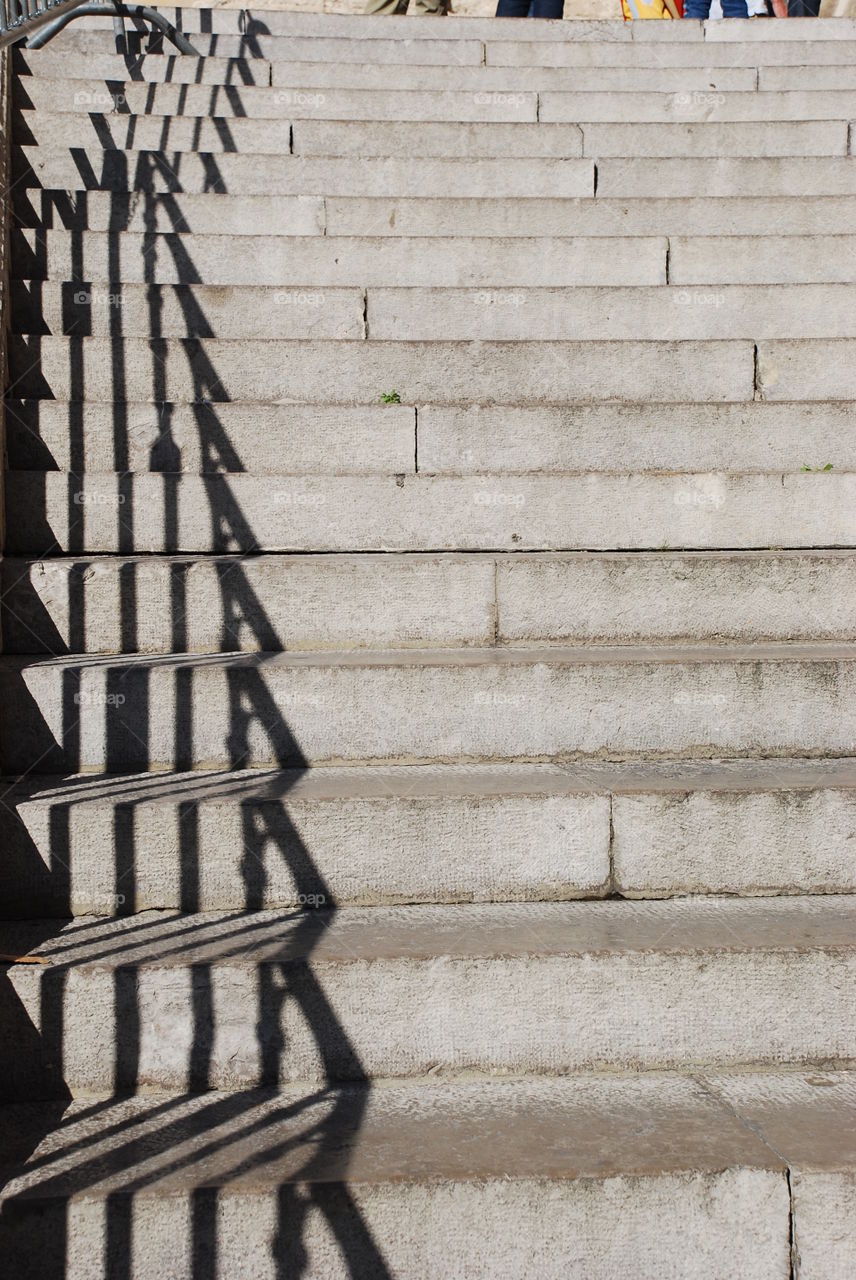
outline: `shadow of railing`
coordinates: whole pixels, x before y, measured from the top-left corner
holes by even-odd
[[[140,1086],[141,1020],[138,959],[121,956],[145,938],[148,918],[138,917],[113,934],[115,1044],[112,1097],[73,1106],[56,1133],[52,1130],[71,1098],[62,1073],[70,1015],[66,988],[74,963],[63,957],[99,925],[47,921],[38,937],[49,963],[24,975],[39,991],[37,1020],[30,1018],[8,971],[0,987],[7,1038],[5,1092],[13,1164],[32,1156],[24,1184],[13,1180],[20,1171],[7,1164],[0,1182],[12,1179],[0,1219],[11,1274],[62,1280],[69,1274],[71,1198],[107,1191],[103,1273],[111,1280],[132,1280],[135,1197],[179,1174],[190,1195],[190,1273],[194,1280],[212,1280],[218,1273],[218,1219],[221,1195],[251,1171],[276,1170],[277,1226],[270,1248],[277,1280],[296,1280],[310,1265],[305,1236],[308,1214],[318,1209],[325,1216],[350,1275],[383,1279],[388,1269],[347,1187],[348,1154],[357,1140],[371,1085],[357,1052],[312,973],[311,954],[336,913],[334,895],[288,816],[288,793],[306,765],[260,670],[241,667],[229,681],[229,721],[222,754],[231,771],[247,765],[250,727],[261,724],[281,768],[263,797],[241,801],[243,851],[230,928],[232,954],[240,954],[257,928],[253,915],[266,903],[265,863],[272,851],[287,863],[298,897],[328,903],[327,909],[281,913],[290,948],[307,956],[296,981],[293,966],[271,962],[258,967],[257,1009],[246,1011],[248,1036],[256,1036],[258,1078],[231,1093],[213,1093],[212,1057],[216,1024],[212,964],[192,962],[193,1032],[187,1067],[188,1095],[163,1096],[134,1112],[132,1102]],[[183,285],[201,282],[186,240],[156,235],[166,214],[176,234],[191,231],[174,195],[150,195],[157,181],[181,191],[180,166],[159,155],[106,151],[100,177],[82,149],[76,151],[80,193],[42,191],[31,170],[18,205],[37,226],[69,231],[74,284],[84,286],[88,191],[109,189],[109,281],[122,282],[122,235],[141,199],[145,202],[151,398],[159,407],[162,429],[150,460],[161,475],[165,498],[164,547],[178,542],[180,446],[173,438],[165,361],[186,358],[192,380],[191,400],[203,456],[223,474],[244,469],[216,409],[226,393],[204,345],[214,329],[188,291],[178,291],[189,341],[165,346],[156,281],[158,254],[169,252]],[[137,866],[148,852],[137,835],[135,780],[117,775],[106,781],[28,783],[27,798],[49,804],[50,868],[20,822],[15,864],[52,904],[56,916],[71,916],[72,810],[95,787],[112,789],[117,913],[135,918]],[[121,476],[116,543],[122,556],[133,553],[135,517],[121,307],[113,307],[109,327],[112,355],[112,456],[103,463]],[[180,914],[169,919],[158,954],[183,951],[205,919],[200,891],[199,799],[179,801]],[[85,335],[68,332],[70,465],[68,556],[86,554],[86,508],[74,504],[75,475],[84,472]],[[107,694],[133,690],[133,696],[110,704],[105,723],[105,768],[122,768],[116,747],[128,732],[148,743],[151,695],[144,669],[131,679],[119,666],[107,677]],[[222,651],[235,647],[236,624],[252,629],[258,648],[274,648],[277,633],[237,559],[231,572],[219,575]],[[288,1074],[284,1013],[294,1007],[312,1032],[327,1082],[292,1100],[271,1093]],[[227,485],[207,488],[213,549],[227,532],[234,546],[245,549],[259,542]],[[193,761],[192,664],[175,668],[174,763]],[[65,680],[60,747],[68,768],[80,759],[80,679],[70,670]],[[72,572],[68,580],[69,649],[83,651],[86,613],[85,574]],[[131,647],[139,626],[135,578],[132,564],[120,577],[120,631]],[[183,573],[173,574],[170,606],[174,649],[187,645]],[[48,270],[44,233],[32,249],[33,304]],[[236,115],[235,85],[211,86],[212,115],[222,93]],[[206,157],[212,192],[226,193],[215,155]],[[128,79],[142,79],[139,62],[127,57]],[[91,115],[95,148],[107,127]],[[40,336],[31,337],[30,355],[38,358]],[[121,86],[108,82],[106,92],[121,96]],[[49,546],[32,549],[38,556],[57,552]],[[228,786],[225,772],[211,784]]]

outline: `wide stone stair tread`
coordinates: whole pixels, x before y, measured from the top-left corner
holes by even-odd
[[[62,1266],[62,1221],[66,1200],[93,1250],[121,1260],[126,1201],[134,1197],[134,1244],[171,1273],[190,1276],[211,1257],[268,1280],[300,1250],[306,1275],[452,1275],[466,1256],[471,1274],[519,1274],[544,1250],[539,1275],[558,1278],[581,1266],[589,1280],[612,1280],[615,1265],[635,1260],[638,1276],[684,1275],[689,1265],[703,1273],[712,1249],[739,1248],[744,1275],[783,1274],[790,1259],[789,1226],[796,1219],[807,1263],[837,1249],[834,1197],[845,1197],[853,1151],[846,1120],[854,1108],[853,1076],[844,1072],[591,1078],[389,1085],[375,1090],[348,1087],[87,1101],[35,1111],[32,1107],[5,1107],[0,1117],[5,1149],[30,1159],[5,1192],[0,1232],[7,1258],[22,1277],[35,1276],[31,1233],[38,1223],[44,1243],[38,1253]],[[296,1196],[309,1193],[315,1212],[295,1231]],[[42,1140],[47,1118],[63,1109],[61,1125]]]
[[[215,770],[174,773],[5,779],[0,827],[6,854],[0,877],[5,914],[11,917],[125,914],[143,909],[226,910],[252,905],[271,909],[310,905],[546,900],[604,897],[617,891],[627,898],[657,898],[692,893],[852,893],[856,882],[850,849],[856,808],[856,776],[851,758],[807,760],[675,761],[570,765],[321,766],[307,770]]]

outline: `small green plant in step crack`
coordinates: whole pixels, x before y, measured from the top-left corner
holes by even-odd
[[[833,470],[833,463],[828,463],[821,467],[813,467],[807,464],[803,464],[801,468],[801,472],[806,473],[806,472],[813,473],[827,473]]]
[[[382,403],[387,404],[401,404],[401,399],[400,395],[397,391],[393,390],[394,391],[382,393],[381,398]]]

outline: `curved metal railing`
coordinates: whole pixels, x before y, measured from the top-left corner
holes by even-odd
[[[75,18],[85,15],[109,16],[113,18],[117,36],[124,35],[124,17],[141,18],[160,30],[183,53],[199,56],[198,52],[184,34],[180,32],[158,11],[146,5],[134,3],[126,4],[116,0],[0,0],[0,49],[25,40],[29,48],[41,47]]]

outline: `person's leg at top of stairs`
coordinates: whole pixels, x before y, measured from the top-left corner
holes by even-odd
[[[563,19],[564,0],[498,0],[495,17],[529,17],[545,19]]]
[[[685,0],[683,17],[691,19],[708,19],[712,0]],[[722,0],[722,13],[724,18],[748,18],[747,0]]]

